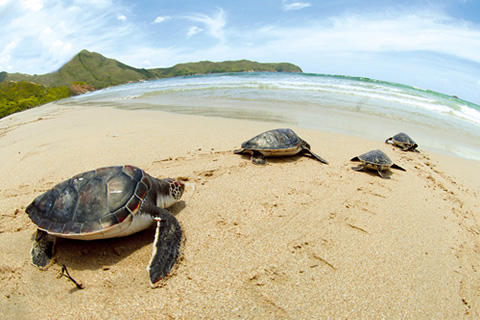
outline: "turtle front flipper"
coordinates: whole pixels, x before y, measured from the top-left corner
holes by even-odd
[[[353,170],[360,171],[364,170],[365,166],[365,165],[362,164],[362,165],[355,167],[351,167]]]
[[[264,155],[261,153],[256,151],[252,153],[251,158],[252,163],[256,164],[257,165],[267,165],[267,160],[266,162]]]
[[[419,152],[416,148],[419,146],[416,144],[411,144],[407,147],[405,148],[407,149],[403,151],[411,151],[419,153]]]
[[[31,251],[32,259],[32,263],[36,266],[41,269],[46,269],[50,264],[52,260],[54,252],[55,237],[50,235],[46,232],[37,228]]]
[[[158,208],[162,212],[155,218],[157,225],[153,247],[152,257],[147,268],[149,272],[151,286],[153,287],[169,275],[179,256],[182,239],[182,232],[180,224],[174,216],[166,210]]]
[[[391,178],[389,174],[386,173],[388,172],[381,170],[383,169],[378,168],[377,171],[381,178],[386,179],[391,179]]]

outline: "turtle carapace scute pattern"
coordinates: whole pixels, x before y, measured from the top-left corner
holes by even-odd
[[[183,182],[171,178],[159,179],[152,177],[141,169],[130,165],[100,168],[79,174],[58,184],[51,189],[40,195],[26,208],[26,213],[37,226],[37,230],[31,252],[33,264],[40,268],[44,268],[50,265],[54,250],[55,237],[85,240],[94,240],[126,236],[148,228],[156,221],[157,227],[153,248],[153,255],[148,268],[152,287],[168,275],[178,258],[182,239],[182,230],[177,220],[166,208],[179,201],[183,194],[185,186]]]
[[[385,140],[385,143],[389,144],[390,143],[400,148],[404,151],[409,151],[420,152],[416,149],[418,148],[418,144],[411,138],[406,134],[402,132],[401,132]]]
[[[362,163],[356,167],[351,168],[357,171],[361,171],[365,169],[371,169],[376,170],[381,177],[385,179],[390,179],[390,176],[386,173],[390,168],[394,168],[399,170],[406,171],[405,169],[393,163],[393,162],[383,151],[376,149],[378,150],[372,150],[368,152],[352,158],[351,161],[359,161]]]
[[[234,154],[242,154],[246,153],[251,155],[251,162],[258,165],[266,165],[267,163],[264,157],[275,157],[292,156],[300,153],[311,157],[325,164],[328,164],[328,162],[313,152],[312,152],[309,144],[298,136],[293,130],[286,128],[280,128],[267,131],[260,134],[242,143],[241,148],[242,149],[234,150]]]

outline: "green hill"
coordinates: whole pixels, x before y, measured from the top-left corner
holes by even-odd
[[[32,76],[23,74],[6,74],[3,79],[14,81],[30,81],[50,87],[70,86],[75,82],[84,82],[98,89],[130,82],[156,78],[153,74],[144,69],[139,69],[131,67],[115,60],[106,58],[100,54],[83,50],[57,71],[55,72],[42,75],[36,75]],[[2,81],[2,76],[0,73],[0,81]]]
[[[181,76],[199,74],[219,73],[240,72],[303,72],[298,66],[288,63],[262,63],[246,60],[240,60],[238,61],[212,62],[208,61],[204,61],[193,63],[178,64],[170,68],[150,69],[149,71],[156,75],[159,78]]]
[[[57,71],[42,75],[31,75],[16,73],[11,74],[6,72],[0,72],[0,82],[5,81],[27,81],[36,83],[51,87],[70,86],[75,82],[84,82],[98,89],[132,82],[169,77],[199,74],[254,71],[259,72],[303,72],[299,67],[289,63],[260,63],[247,60],[216,62],[204,61],[193,63],[178,64],[172,67],[166,68],[144,69],[135,68],[124,64],[116,60],[107,58],[97,53],[83,50]]]
[[[53,101],[69,97],[71,94],[69,88],[65,87],[59,87],[49,88],[39,84],[31,82],[23,81],[16,82],[12,81],[4,81],[0,83],[0,118],[4,117],[15,112],[26,110],[26,109]]]
[[[41,104],[84,92],[132,82],[162,78],[197,74],[243,72],[303,72],[299,67],[289,63],[262,63],[246,60],[218,62],[204,61],[193,63],[178,64],[169,68],[141,69],[126,65],[116,60],[107,58],[97,53],[83,50],[57,71],[42,75],[32,75],[17,73],[0,72],[0,117]]]

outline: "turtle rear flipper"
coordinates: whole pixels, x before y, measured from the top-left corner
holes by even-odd
[[[326,160],[321,157],[313,152],[309,149],[304,149],[304,153],[307,154],[311,155],[312,157],[321,162],[325,164],[329,164]]]
[[[55,237],[50,235],[46,232],[37,228],[31,251],[32,259],[32,263],[36,266],[41,269],[46,269],[50,264],[54,255],[54,251]]]
[[[182,232],[180,224],[172,214],[166,210],[156,207],[160,213],[156,219],[157,225],[153,247],[152,257],[147,269],[149,272],[151,286],[153,287],[161,280],[165,278],[169,275],[179,256],[182,239]]]
[[[407,170],[395,164],[394,164],[390,167],[392,168],[404,171],[405,171]]]
[[[327,161],[318,155],[311,151],[310,146],[307,142],[299,138],[300,142],[300,146],[302,150],[302,153],[305,154],[309,155],[313,158],[325,164],[329,164]]]

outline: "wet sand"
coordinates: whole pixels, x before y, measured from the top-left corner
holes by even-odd
[[[282,126],[270,123],[171,114],[160,112],[78,107],[51,104],[0,119],[0,247],[2,254],[0,265],[1,296],[0,311],[3,319],[30,319],[67,317],[71,319],[140,318],[225,318],[305,319],[310,318],[476,318],[480,316],[478,289],[480,285],[480,227],[479,218],[480,162],[450,157],[423,150],[419,153],[406,152],[380,141],[293,127],[297,134],[311,144],[313,150],[331,163],[326,165],[303,156],[270,159],[267,167],[254,166],[247,157],[233,154],[243,141],[269,129]],[[146,267],[151,255],[154,228],[124,238],[89,242],[57,240],[55,263],[45,272],[32,266],[29,252],[35,227],[24,211],[33,199],[56,184],[78,173],[99,167],[123,164],[136,165],[156,177],[175,177],[190,183],[182,201],[170,208],[182,225],[186,238],[181,259],[175,271],[160,288],[150,289]],[[355,172],[349,159],[372,149],[382,149],[407,172],[394,170],[390,180],[381,179],[375,172]],[[66,264],[72,277],[85,286],[81,291],[59,273]]]

